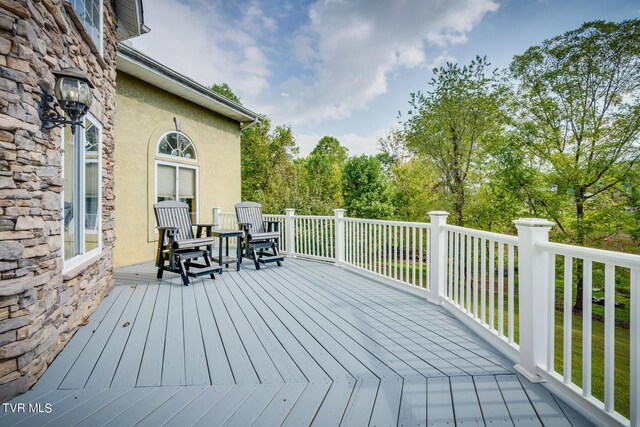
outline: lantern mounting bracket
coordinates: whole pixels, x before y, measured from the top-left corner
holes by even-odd
[[[46,91],[43,91],[38,110],[38,114],[41,121],[41,130],[49,130],[58,127],[63,127],[68,124],[71,125],[71,129],[72,133],[75,133],[75,127],[78,126],[84,127],[82,123],[82,116],[71,118],[71,120],[67,120],[63,111],[60,111],[61,106],[56,100],[54,96]]]

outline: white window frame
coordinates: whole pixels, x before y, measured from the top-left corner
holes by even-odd
[[[104,58],[104,0],[99,0],[99,24],[98,33],[99,35],[98,46],[96,46],[84,24],[74,8],[73,7],[70,0],[63,0],[68,3],[76,16],[74,20],[77,19],[77,25],[80,25],[82,30],[85,34],[84,38],[89,39],[89,41],[95,48],[99,52],[100,57]]]
[[[177,159],[194,164],[198,164],[198,157],[199,157],[196,145],[193,142],[186,134],[180,131],[172,130],[166,132],[161,135],[156,144],[155,151],[157,158],[164,159],[169,162],[173,162]],[[174,156],[159,152],[159,148],[160,144],[165,137],[166,136],[172,133],[176,133],[180,134],[186,138],[191,144],[194,150],[195,154],[195,158],[192,159],[185,157]]]
[[[84,235],[87,231],[84,226],[80,227],[83,233],[82,238],[75,236],[81,240],[82,253],[74,256],[67,260],[65,256],[64,215],[64,186],[61,195],[61,209],[63,213],[61,221],[61,236],[62,244],[61,249],[63,261],[63,274],[71,270],[93,258],[101,254],[103,250],[103,240],[102,213],[103,205],[102,201],[103,191],[103,173],[102,169],[103,161],[102,147],[103,127],[101,123],[91,113],[87,113],[84,118],[90,121],[99,131],[98,144],[98,200],[96,226],[96,231],[91,230],[89,234],[97,234],[97,247],[85,253],[84,248],[85,242]],[[84,158],[77,178],[80,185],[79,193],[83,195],[85,194]],[[85,220],[85,204],[83,200],[78,216],[74,214],[74,220],[79,219],[84,222]],[[62,158],[62,176],[65,177],[64,162],[65,153],[63,151]],[[85,132],[83,127],[78,126],[76,129],[76,134]],[[63,128],[61,134],[63,148],[66,128]],[[83,148],[85,141],[83,136]],[[82,151],[84,157],[84,147]]]
[[[176,200],[178,200],[179,184],[179,169],[181,168],[195,170],[195,211],[195,223],[199,223],[199,196],[200,192],[199,187],[199,166],[197,165],[186,164],[178,162],[173,162],[162,160],[156,160],[154,170],[154,191],[155,195],[153,204],[157,203],[158,195],[158,165],[162,165],[176,168]],[[168,157],[179,158],[174,156],[163,156]],[[156,229],[154,233],[158,233]]]

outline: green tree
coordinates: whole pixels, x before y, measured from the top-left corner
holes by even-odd
[[[391,203],[389,180],[380,161],[374,156],[361,155],[352,157],[345,163],[343,172],[342,187],[345,207],[349,216],[353,217],[382,219],[389,218],[393,213],[393,207]]]
[[[419,92],[410,94],[410,104],[409,119],[403,124],[409,149],[419,155],[428,158],[439,173],[442,186],[446,189],[452,199],[453,222],[461,226],[465,224],[464,212],[470,185],[468,181],[473,169],[480,170],[486,160],[485,144],[501,135],[503,116],[501,109],[504,87],[494,69],[491,73],[488,69],[490,65],[485,58],[478,57],[467,65],[460,67],[456,64],[449,63],[433,71],[435,76],[429,83],[430,89],[426,94]]]
[[[217,93],[222,95],[236,103],[241,105],[241,101],[240,100],[231,89],[229,85],[227,83],[217,84],[214,83],[211,87],[211,91],[212,90]]]
[[[589,221],[589,211],[594,212],[599,203],[587,203],[610,191],[622,181],[640,157],[638,138],[640,131],[640,20],[634,19],[618,23],[599,21],[589,22],[577,29],[543,42],[540,46],[531,47],[523,54],[515,57],[510,67],[511,72],[518,82],[518,92],[515,98],[519,112],[517,127],[524,146],[538,157],[559,183],[566,186],[573,205],[573,242],[583,246],[596,221]],[[579,279],[575,310],[582,310],[582,283]]]
[[[298,149],[290,127],[284,126],[278,126],[272,129],[270,119],[263,116],[260,121],[251,127],[243,130],[241,134],[241,166],[242,182],[241,187],[242,199],[256,201],[262,204],[265,212],[280,212],[287,207],[295,207],[302,204],[295,198],[298,193],[304,196],[305,192],[300,190],[301,173],[298,166],[294,163],[294,159],[298,153]],[[234,94],[227,83],[212,85],[210,89],[240,104],[240,99]]]
[[[334,137],[328,136],[324,136],[305,160],[304,165],[307,176],[307,183],[310,193],[310,197],[315,199],[318,209],[317,214],[328,214],[336,207],[342,206],[343,202],[342,195],[342,170],[347,157],[348,150],[340,144],[339,140]]]

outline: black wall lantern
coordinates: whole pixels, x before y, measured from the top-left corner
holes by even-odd
[[[55,97],[46,91],[43,91],[38,111],[41,122],[41,129],[46,130],[70,124],[72,133],[75,133],[76,124],[82,126],[82,119],[89,109],[93,99],[92,90],[93,86],[84,72],[77,68],[71,67],[52,72],[56,78],[54,94],[55,92]],[[65,117],[65,112],[70,119],[69,121]]]

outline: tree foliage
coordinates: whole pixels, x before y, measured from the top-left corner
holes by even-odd
[[[344,203],[348,216],[352,217],[382,219],[389,218],[393,213],[389,180],[379,159],[374,156],[363,155],[351,157],[344,165],[342,184]]]
[[[451,200],[454,222],[459,225],[465,225],[464,213],[470,185],[469,179],[474,170],[479,170],[485,161],[487,143],[500,135],[501,125],[501,105],[503,90],[496,71],[489,71],[490,64],[485,58],[477,57],[469,64],[461,67],[457,64],[448,63],[444,66],[433,70],[434,77],[429,84],[429,90],[425,93],[419,92],[410,94],[410,117],[404,124],[408,148],[417,154],[429,159],[440,175],[440,184],[446,188]]]
[[[640,20],[618,23],[598,21],[586,23],[582,27],[546,41],[542,45],[529,48],[524,54],[514,58],[510,70],[518,85],[517,96],[513,97],[519,114],[516,123],[521,145],[538,159],[543,170],[549,170],[551,188],[559,189],[573,200],[572,240],[582,245],[586,237],[593,229],[587,213],[598,205],[587,203],[611,190],[624,179],[640,156],[638,137],[640,129]]]

